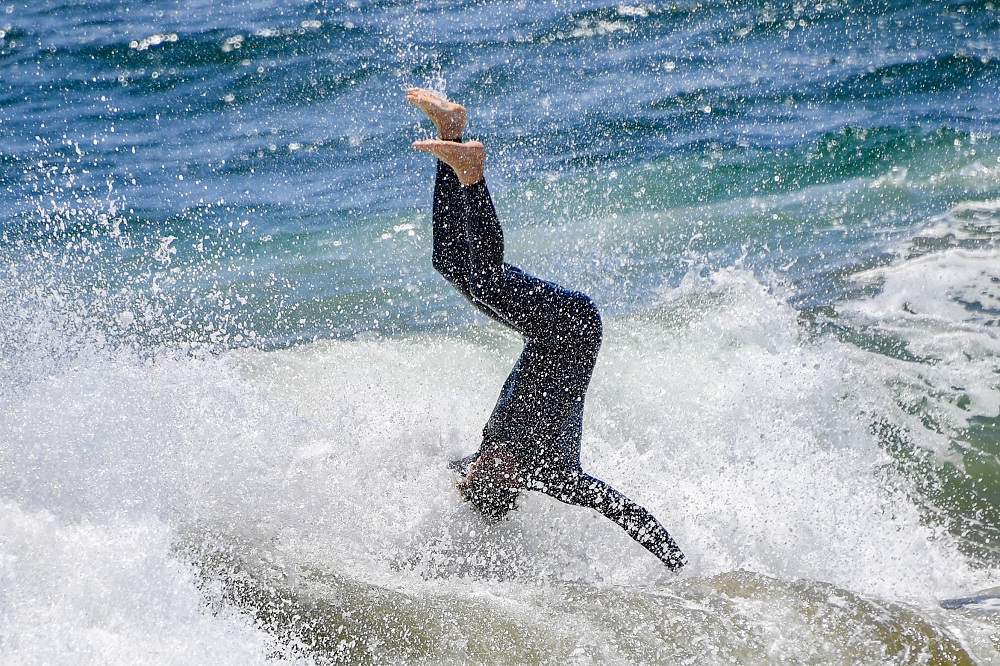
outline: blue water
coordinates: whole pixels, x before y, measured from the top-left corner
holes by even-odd
[[[490,586],[481,580],[520,580],[504,593],[545,617],[571,591],[551,588],[538,606],[526,601],[534,580],[613,585],[617,568],[627,591],[650,580],[641,552],[589,554],[577,541],[592,523],[547,505],[531,506],[496,546],[503,575],[488,566],[459,566],[430,525],[456,520],[441,461],[472,446],[518,344],[490,327],[430,267],[429,207],[434,163],[408,146],[433,127],[402,99],[409,86],[429,86],[470,109],[467,133],[487,146],[487,178],[505,226],[509,261],[591,295],[605,313],[608,335],[590,409],[583,462],[631,487],[681,539],[696,563],[672,594],[758,583],[725,582],[733,570],[754,572],[773,582],[770,604],[801,603],[795,580],[816,581],[892,604],[965,596],[995,583],[1000,552],[1000,8],[993,2],[47,2],[0,5],[0,500],[12,519],[0,524],[0,581],[15,581],[0,609],[14,619],[0,653],[28,662],[69,660],[70,646],[37,638],[46,599],[79,574],[74,549],[116,572],[115,542],[158,563],[136,585],[174,591],[132,599],[113,572],[91,584],[109,590],[107,614],[85,600],[65,602],[52,612],[94,660],[130,661],[129,645],[171,645],[181,663],[220,657],[179,647],[199,635],[251,661],[276,649],[287,657],[338,661],[336,642],[285,653],[294,622],[257,598],[252,586],[214,596],[200,582],[267,543],[292,553],[284,564],[449,601],[448,615]],[[362,625],[384,645],[344,659],[568,661],[536,634],[498,653],[448,650],[478,630],[394,646],[390,635]],[[762,652],[703,626],[720,659],[766,663],[780,653],[794,660],[817,659],[818,643],[757,633]],[[997,659],[991,616],[968,615],[964,639],[928,610],[922,617],[944,636],[937,647],[912,647],[935,660],[962,641],[974,662]],[[618,651],[588,658],[636,664],[665,646],[687,644],[667,631],[647,651],[626,647],[626,629],[613,618],[581,616],[554,623],[569,626],[614,627]],[[189,598],[188,632],[156,629],[176,619],[164,598]],[[763,518],[794,504],[789,541]],[[369,486],[399,511],[406,529],[371,507]],[[312,535],[308,523],[335,529],[323,507],[342,502],[336,537]],[[29,571],[33,542],[67,553]],[[387,458],[419,490],[377,470]],[[553,545],[532,530],[568,524]],[[100,649],[89,630],[107,631],[117,639]],[[847,663],[856,644],[819,661]],[[324,595],[288,591],[285,604]],[[140,546],[142,530],[156,532],[153,546]]]

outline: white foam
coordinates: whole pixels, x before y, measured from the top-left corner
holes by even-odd
[[[928,595],[940,585],[958,585],[963,566],[921,526],[919,512],[878,472],[888,461],[869,432],[872,408],[890,402],[885,392],[856,371],[844,345],[831,341],[813,344],[801,340],[795,312],[745,272],[723,271],[703,280],[689,280],[671,295],[652,321],[629,323],[630,343],[605,352],[629,379],[626,390],[617,386],[605,401],[611,414],[603,422],[635,424],[606,434],[609,449],[623,431],[642,458],[631,466],[633,479],[654,475],[659,489],[654,502],[705,571],[745,568],[778,576],[818,579],[895,598]],[[663,332],[663,323],[676,329]]]
[[[916,238],[945,238],[950,237],[960,240],[979,240],[992,241],[1000,237],[1000,201],[992,200],[988,201],[968,201],[957,204],[944,213],[933,217],[919,231]],[[908,241],[901,247],[904,251],[912,249],[913,241]]]
[[[304,662],[287,653],[287,648],[228,608],[212,613],[194,583],[192,572],[171,555],[172,529],[146,515],[136,520],[97,520],[67,521],[48,511],[25,511],[10,501],[0,502],[0,661],[9,664],[196,664],[272,664],[267,655],[273,653],[277,661]]]
[[[215,356],[161,354],[152,361],[96,349],[71,355],[71,361],[40,366],[38,375],[0,393],[0,499],[5,508],[2,528],[6,655],[22,658],[45,644],[53,661],[69,661],[77,645],[115,661],[130,661],[136,649],[180,663],[251,663],[267,653],[270,638],[237,616],[211,615],[181,554],[186,540],[219,533],[263,548],[291,566],[309,566],[396,588],[426,590],[422,576],[460,576],[448,585],[462,595],[503,594],[474,577],[493,565],[467,561],[468,549],[479,544],[513,576],[511,595],[526,594],[548,579],[631,586],[668,583],[671,579],[659,563],[599,515],[531,494],[511,520],[489,531],[460,503],[444,467],[449,458],[472,451],[519,344],[515,338],[486,329],[465,335],[322,342],[270,353],[250,350]],[[896,486],[870,433],[867,412],[892,400],[856,366],[850,349],[833,341],[811,344],[801,339],[795,311],[746,273],[734,270],[688,280],[651,311],[606,323],[606,344],[588,397],[583,465],[650,508],[676,536],[693,562],[688,577],[745,568],[778,578],[826,580],[856,591],[918,602],[989,584],[989,573],[971,571],[954,548],[921,525],[919,511]]]
[[[1000,202],[965,202],[930,220],[913,238],[899,245],[899,258],[889,265],[861,272],[852,277],[857,281],[877,288],[876,295],[846,303],[837,308],[847,319],[863,326],[873,327],[906,344],[907,351],[922,361],[895,361],[880,356],[875,364],[858,358],[859,367],[867,367],[887,385],[895,385],[897,400],[907,406],[931,400],[934,414],[945,434],[967,426],[971,416],[996,417],[1000,412],[1000,300]],[[910,421],[915,429],[922,430],[915,418]],[[875,354],[858,353],[871,359]],[[946,437],[938,445],[947,446]]]

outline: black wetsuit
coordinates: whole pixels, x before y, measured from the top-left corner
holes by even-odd
[[[563,502],[595,509],[621,526],[637,541],[674,570],[684,565],[684,556],[668,533],[649,512],[602,481],[584,473],[579,462],[584,400],[601,342],[602,328],[599,312],[588,296],[536,278],[503,261],[504,250],[502,230],[484,180],[463,188],[452,168],[439,160],[433,202],[433,266],[483,313],[523,335],[526,345],[506,381],[485,429],[481,451],[455,463],[463,471],[488,446],[502,446],[514,452],[525,489],[541,491]]]

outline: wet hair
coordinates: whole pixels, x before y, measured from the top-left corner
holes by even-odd
[[[522,485],[519,469],[516,460],[510,450],[500,446],[493,446],[484,449],[480,455],[473,463],[469,473],[458,485],[459,492],[484,518],[492,522],[501,521],[511,510],[516,509],[518,495]]]
[[[519,489],[502,482],[482,476],[464,479],[458,484],[458,488],[464,499],[468,502],[486,519],[492,522],[497,522],[501,520],[512,510],[516,509]]]

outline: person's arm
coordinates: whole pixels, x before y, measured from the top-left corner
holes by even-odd
[[[650,512],[604,482],[586,474],[574,474],[550,484],[539,484],[538,489],[563,502],[596,510],[620,526],[635,540],[673,571],[677,571],[687,563],[685,556],[667,531]]]

